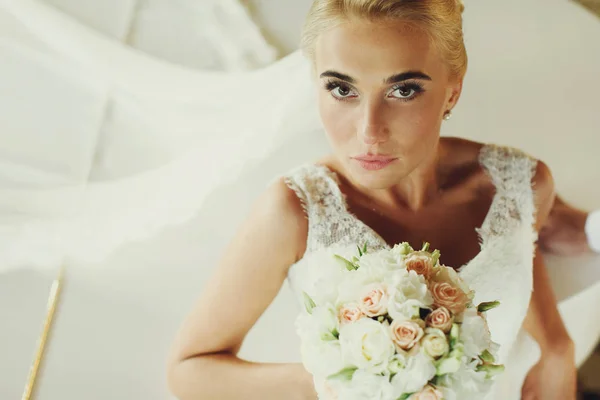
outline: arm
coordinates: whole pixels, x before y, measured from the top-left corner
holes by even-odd
[[[564,400],[575,399],[575,382],[574,347],[557,308],[557,301],[553,292],[545,264],[540,251],[536,250],[533,268],[533,292],[528,312],[524,324],[525,329],[538,343],[542,353],[540,361],[532,370],[528,376],[523,389],[523,400],[542,399],[546,400],[559,399]],[[536,229],[539,231],[546,221],[553,204],[555,195],[553,179],[547,166],[540,162],[538,166],[534,184],[536,191],[537,214]]]
[[[168,380],[171,391],[181,400],[217,399],[222,400],[249,399],[316,399],[311,377],[301,364],[269,364],[244,361],[236,356],[247,333],[277,295],[287,275],[288,267],[301,257],[305,250],[307,222],[299,200],[283,181],[279,181],[267,190],[254,206],[252,212],[227,249],[214,274],[206,286],[194,309],[185,321],[174,343],[168,367]]]

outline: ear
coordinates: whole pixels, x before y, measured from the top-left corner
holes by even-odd
[[[452,110],[457,104],[459,99],[462,92],[463,82],[463,77],[451,83],[451,84],[448,88],[447,93],[446,110]]]

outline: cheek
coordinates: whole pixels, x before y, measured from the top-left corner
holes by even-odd
[[[439,105],[430,99],[418,99],[412,104],[399,104],[390,111],[389,125],[390,131],[400,135],[407,139],[420,140],[432,136],[437,136],[440,124],[439,111]]]
[[[355,129],[355,116],[351,108],[344,103],[340,104],[332,100],[320,98],[319,103],[319,111],[322,123],[329,140],[333,147],[342,147],[347,143],[355,139],[356,134]]]

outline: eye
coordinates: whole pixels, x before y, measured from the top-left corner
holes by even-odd
[[[418,95],[424,91],[422,86],[417,83],[407,83],[399,85],[392,88],[387,96],[401,100],[411,100],[418,96]]]
[[[334,81],[330,81],[326,83],[325,88],[335,99],[341,100],[345,100],[359,96],[353,88],[346,84],[342,82]]]

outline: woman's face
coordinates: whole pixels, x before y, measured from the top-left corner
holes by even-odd
[[[399,24],[374,23],[366,21],[351,21],[322,34],[317,41],[315,52],[315,66],[320,86],[319,103],[320,114],[331,145],[338,160],[359,184],[374,189],[383,189],[391,186],[435,158],[441,123],[445,112],[453,107],[460,93],[461,85],[460,80],[450,78],[445,64],[425,33]]]

